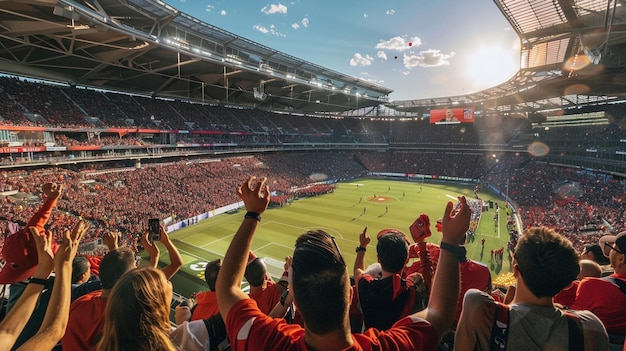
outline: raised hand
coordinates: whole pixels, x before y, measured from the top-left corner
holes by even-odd
[[[71,264],[77,252],[78,246],[81,240],[85,233],[89,229],[89,225],[85,221],[81,220],[74,226],[71,232],[67,229],[64,230],[62,242],[55,255],[54,260],[56,269],[59,269],[60,266],[64,264]]]
[[[47,279],[54,267],[54,255],[52,251],[52,233],[49,231],[40,234],[36,227],[29,227],[28,230],[34,241],[37,249],[38,261],[38,266],[36,271],[33,276],[39,278]]]
[[[291,266],[293,261],[293,257],[292,256],[288,256],[286,257],[285,258],[284,267],[284,271],[287,272]]]
[[[120,233],[116,231],[107,231],[102,238],[103,242],[108,248],[110,251],[114,250],[118,248],[118,244]]]
[[[366,225],[361,233],[360,232],[359,239],[360,247],[362,247],[366,248],[369,243],[371,242],[371,238],[367,235],[367,231],[368,227]]]
[[[409,228],[413,239],[415,243],[423,242],[427,237],[431,236],[430,226],[430,222],[429,218],[427,214],[421,214],[413,223]]]
[[[270,195],[269,186],[266,185],[267,178],[265,177],[259,181],[254,182],[257,177],[252,176],[237,189],[238,196],[243,200],[246,210],[250,212],[254,212],[260,215],[266,210],[270,200]]]
[[[442,220],[442,232],[443,236],[442,240],[451,244],[462,245],[465,241],[465,235],[469,227],[471,214],[471,210],[464,195],[457,198],[460,200],[458,206],[455,210],[452,202],[448,202]]]
[[[169,242],[170,242],[169,236],[168,235],[164,227],[165,226],[160,225],[159,228],[160,232],[159,241],[165,244]]]
[[[61,195],[63,187],[63,184],[50,183],[46,183],[42,185],[42,190],[45,195],[46,195],[48,199],[58,199]]]
[[[156,243],[149,240],[149,234],[146,232],[142,235],[141,240],[142,244],[146,251],[149,253],[150,257],[157,256],[157,258],[160,253],[160,251]]]

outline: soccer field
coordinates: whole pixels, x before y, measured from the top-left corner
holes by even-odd
[[[397,228],[410,236],[409,227],[420,214],[425,213],[430,216],[432,236],[427,240],[438,244],[442,234],[436,231],[435,221],[443,215],[446,202],[454,201],[458,195],[474,198],[473,185],[465,185],[437,183],[426,183],[373,179],[359,179],[349,182],[339,183],[333,193],[312,198],[301,199],[281,208],[268,209],[264,214],[253,241],[252,248],[256,255],[264,258],[273,277],[278,277],[282,274],[284,257],[292,254],[295,238],[309,229],[323,229],[335,237],[350,271],[356,255],[355,249],[359,244],[358,237],[364,227],[368,225],[368,234],[373,238],[366,256],[366,265],[376,261],[376,233],[385,228]],[[243,211],[233,214],[223,214],[169,234],[186,262],[180,272],[172,279],[175,291],[187,297],[193,292],[207,289],[203,277],[205,263],[223,256],[243,217]],[[494,220],[495,209],[484,212],[478,228],[475,241],[466,243],[469,258],[486,263],[494,276],[511,270],[506,255],[502,265],[491,261],[490,254],[491,249],[499,249],[509,241],[506,226],[506,216],[501,215],[497,226]],[[484,201],[491,200],[503,209],[500,213],[504,214],[505,202],[495,194],[481,191],[477,195]],[[169,261],[166,252],[162,247],[161,265]],[[481,238],[485,238],[485,248],[481,249]]]

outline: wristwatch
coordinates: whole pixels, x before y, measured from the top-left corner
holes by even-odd
[[[259,222],[261,221],[261,217],[259,213],[255,212],[248,211],[245,215],[244,218],[250,218],[255,219]]]
[[[367,250],[366,247],[361,246],[357,246],[355,252],[357,253],[362,251],[365,252]]]
[[[440,248],[444,250],[448,251],[454,254],[459,262],[463,262],[467,261],[466,253],[466,249],[465,246],[459,245],[455,245],[447,243],[442,241],[440,244]]]

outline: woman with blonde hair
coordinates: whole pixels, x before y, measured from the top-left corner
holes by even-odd
[[[106,309],[105,322],[100,342],[97,347],[98,351],[148,350],[152,351],[177,349],[170,340],[169,336],[171,329],[169,314],[172,295],[172,285],[166,278],[162,271],[147,266],[131,270],[124,274],[112,289]]]

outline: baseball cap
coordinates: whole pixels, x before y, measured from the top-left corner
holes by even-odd
[[[411,234],[413,239],[416,243],[423,240],[428,237],[432,235],[430,228],[430,222],[429,218],[427,214],[421,214],[413,223],[410,227]]]
[[[38,258],[36,245],[32,235],[27,228],[23,228],[22,230],[6,238],[2,250],[2,256],[6,263],[0,272],[0,284],[10,284],[22,281],[32,276],[36,269],[38,262]]]
[[[622,254],[626,254],[626,230],[616,235],[608,235],[602,236],[599,240],[599,244],[602,250],[603,254],[607,257],[609,257],[610,251],[611,249],[609,245],[615,243]]]

